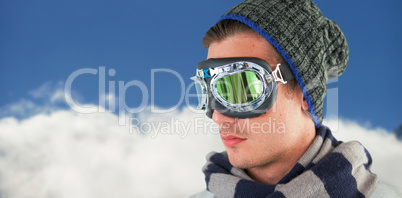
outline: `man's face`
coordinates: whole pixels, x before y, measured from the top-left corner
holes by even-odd
[[[306,138],[311,138],[302,133],[298,129],[302,123],[302,119],[305,115],[302,108],[303,102],[303,97],[298,85],[294,90],[279,83],[277,99],[272,108],[266,113],[254,118],[244,119],[237,119],[226,116],[216,111],[213,114],[213,119],[220,127],[220,134],[227,151],[231,164],[237,167],[246,169],[268,165],[272,163],[285,160],[293,156],[299,142]],[[272,67],[276,67],[276,65],[282,61],[274,48],[261,36],[257,33],[253,32],[246,32],[231,36],[221,41],[212,43],[208,50],[208,58],[245,57],[255,57],[266,60]]]

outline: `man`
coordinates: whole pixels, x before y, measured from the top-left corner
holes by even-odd
[[[344,197],[391,196],[397,194],[388,187],[377,183],[377,176],[370,172],[371,158],[367,150],[357,142],[342,143],[335,139],[328,128],[322,125],[322,110],[327,80],[341,75],[345,70],[348,60],[348,47],[345,37],[336,23],[324,17],[314,3],[309,0],[246,0],[228,11],[206,34],[202,44],[209,50],[207,59],[197,65],[197,76],[193,78],[197,84],[200,102],[199,109],[205,109],[207,116],[220,126],[220,135],[227,152],[219,153],[210,153],[207,157],[208,162],[203,169],[206,178],[207,190],[196,196],[203,197]]]

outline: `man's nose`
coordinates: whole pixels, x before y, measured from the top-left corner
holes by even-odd
[[[213,114],[212,118],[214,122],[220,126],[223,124],[228,125],[234,125],[236,122],[236,118],[229,117],[222,114],[215,110],[213,113]]]

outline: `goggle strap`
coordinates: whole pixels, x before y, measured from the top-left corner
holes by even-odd
[[[284,84],[288,83],[286,82],[293,79],[294,77],[294,76],[288,64],[284,63],[285,64],[277,64],[277,65],[276,69],[272,72],[272,74],[276,82],[277,81],[282,82]]]

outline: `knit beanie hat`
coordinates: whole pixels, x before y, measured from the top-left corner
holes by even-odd
[[[246,0],[234,7],[222,16],[219,21],[229,19],[239,21],[247,25],[256,31],[275,47],[289,65],[304,95],[309,107],[310,114],[315,124],[318,129],[323,119],[323,103],[327,88],[327,80],[340,76],[344,71],[348,62],[349,54],[348,46],[344,35],[336,23],[326,18],[315,4],[310,0]]]

